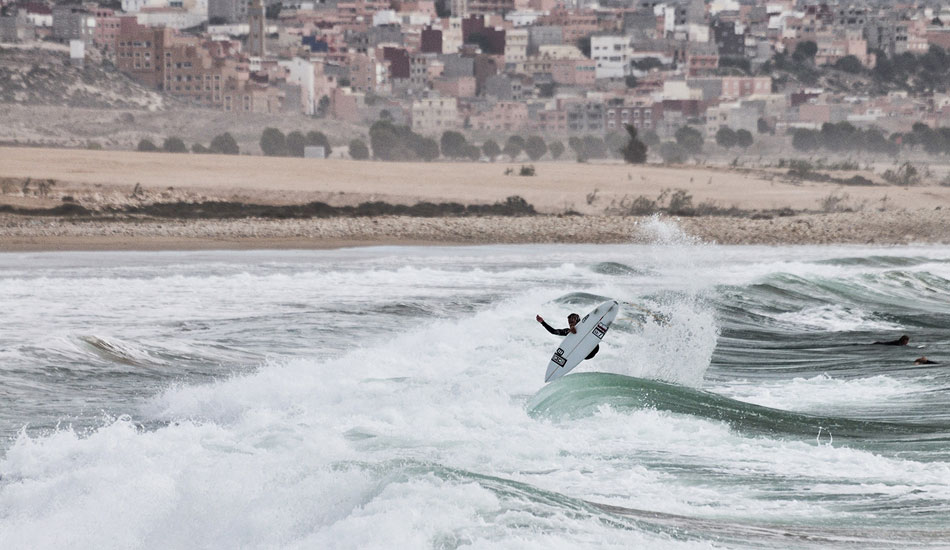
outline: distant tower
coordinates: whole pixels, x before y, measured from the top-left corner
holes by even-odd
[[[248,51],[248,55],[252,57],[264,57],[265,51],[264,45],[265,35],[265,10],[262,4],[262,0],[253,0],[248,12],[249,20]]]

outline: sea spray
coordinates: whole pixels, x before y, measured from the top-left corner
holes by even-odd
[[[687,282],[681,291],[662,295],[643,304],[655,313],[645,315],[639,333],[625,337],[623,347],[624,365],[613,372],[696,387],[701,385],[715,348],[719,333],[713,308],[704,299],[705,288],[701,282]],[[640,232],[651,242],[646,248],[651,265],[661,272],[690,272],[696,269],[697,253],[711,246],[686,233],[673,221],[654,215],[640,225]]]

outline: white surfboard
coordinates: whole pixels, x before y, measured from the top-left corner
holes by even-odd
[[[566,374],[576,367],[601,341],[617,315],[619,308],[618,302],[611,300],[603,303],[585,316],[581,320],[576,326],[576,333],[568,334],[557,349],[548,365],[544,382],[549,382]]]

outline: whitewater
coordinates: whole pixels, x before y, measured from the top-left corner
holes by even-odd
[[[67,252],[0,254],[0,549],[93,548],[512,548],[950,548],[950,246],[874,247],[723,247],[686,238],[669,222],[652,221],[653,245],[532,245],[461,247],[384,247],[306,251]],[[550,385],[543,382],[545,366],[559,341],[534,322],[538,313],[559,328],[570,312],[585,313],[607,298],[640,305],[657,316],[625,304],[596,357]],[[869,345],[903,335],[912,339],[907,347]],[[938,364],[914,365],[924,354]]]

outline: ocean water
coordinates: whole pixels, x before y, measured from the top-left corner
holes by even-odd
[[[327,251],[103,252],[0,254],[0,549],[249,548],[546,548],[950,548],[950,247],[728,247],[692,241],[670,223],[654,221],[655,244],[621,246],[386,247]],[[584,313],[608,297],[626,302],[596,357],[555,383],[543,384],[546,363],[559,341],[534,322],[537,313],[559,327],[571,311]],[[908,347],[872,346],[869,342],[910,335]],[[922,354],[940,364],[914,366]]]

